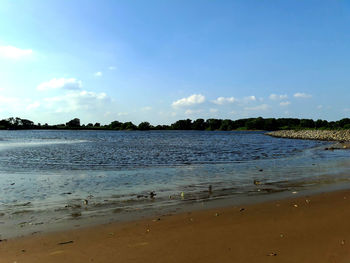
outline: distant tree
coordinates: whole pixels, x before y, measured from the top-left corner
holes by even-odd
[[[315,128],[315,124],[314,120],[310,119],[301,119],[300,122],[300,127],[305,128]]]
[[[203,119],[198,119],[194,121],[192,125],[192,129],[197,130],[205,130],[206,126],[205,124],[205,120]]]
[[[263,130],[265,130],[272,131],[277,130],[279,129],[277,120],[273,118],[267,118],[269,119],[265,119]]]
[[[76,128],[80,127],[80,120],[79,118],[75,118],[66,123],[66,126],[70,128]]]
[[[22,126],[24,127],[22,128],[33,128],[34,126],[34,122],[26,119],[21,119],[21,121],[20,121]]]
[[[93,126],[93,124],[92,123],[88,123],[86,126],[90,128],[94,127]]]
[[[1,129],[7,129],[11,127],[11,123],[7,120],[4,119],[0,121],[0,125]]]
[[[157,126],[153,128],[156,130],[169,130],[170,128],[170,126],[166,125],[157,125]]]
[[[138,129],[141,130],[150,130],[151,128],[151,126],[149,122],[142,122],[138,125]]]
[[[121,127],[122,130],[135,130],[137,127],[131,122],[126,122],[122,124]]]
[[[180,120],[176,122],[171,125],[171,128],[175,130],[191,130],[192,128],[192,121],[189,119],[185,119],[187,120]]]
[[[229,131],[234,129],[233,126],[234,128],[234,124],[232,120],[226,119],[224,120],[223,120],[219,129],[223,131]]]
[[[342,128],[346,127],[345,126],[345,125],[350,124],[350,119],[348,118],[344,118],[342,119],[337,122],[339,127]]]
[[[116,129],[117,130],[121,129],[123,123],[118,121],[114,121],[108,126],[112,129]]]
[[[220,119],[215,119],[211,118],[213,119],[208,119],[206,122],[207,129],[212,131],[215,130],[219,130],[219,129],[221,126],[222,120]]]
[[[259,118],[252,118],[247,121],[245,127],[246,125],[247,129],[252,130],[262,130],[264,129],[264,125],[265,123],[263,118],[261,117],[257,117]]]
[[[96,122],[94,125],[94,127],[101,127],[100,123]]]

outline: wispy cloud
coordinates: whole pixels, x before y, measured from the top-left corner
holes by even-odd
[[[111,101],[109,97],[104,93],[98,93],[82,90],[84,91],[78,91],[70,92],[61,96],[50,97],[44,99],[45,104],[44,106],[58,113],[62,112],[66,113],[70,112],[74,112],[78,110],[92,110],[98,108],[103,108],[106,104],[106,103]]]
[[[284,95],[271,94],[269,97],[271,100],[283,100],[288,98],[288,96],[284,94]]]
[[[110,70],[116,70],[116,67],[115,66],[111,66],[107,68]]]
[[[36,101],[30,104],[26,107],[26,110],[30,111],[39,107],[41,106],[39,105],[41,105],[39,101]]]
[[[282,101],[284,102],[280,102],[279,105],[282,106],[287,106],[291,104],[291,102],[287,101]]]
[[[202,110],[195,110],[189,109],[185,111],[185,115],[191,115],[198,114],[202,112]]]
[[[147,106],[140,109],[143,111],[148,111],[152,110],[152,107],[151,106]]]
[[[256,99],[257,101],[256,96],[248,96],[244,98],[244,101],[247,102],[252,101],[256,101]]]
[[[172,105],[174,107],[179,107],[190,106],[203,103],[204,101],[205,103],[205,96],[204,96],[200,94],[194,94],[186,98],[183,98],[173,102]]]
[[[99,71],[99,72],[94,73],[94,76],[96,77],[100,77],[104,74],[103,73]]]
[[[311,98],[312,96],[312,95],[304,93],[295,93],[294,96],[296,98]]]
[[[215,103],[213,104],[221,105],[231,103],[233,103],[237,101],[237,99],[233,97],[218,97],[218,98],[211,102]]]
[[[0,46],[0,58],[17,59],[21,59],[21,58],[30,56],[33,52],[31,49],[22,49],[12,46]]]
[[[260,105],[252,107],[245,107],[244,110],[249,111],[265,111],[271,108],[270,107],[270,106],[266,104],[261,104],[263,105]]]
[[[49,81],[45,82],[42,83],[37,86],[37,90],[42,91],[53,90],[57,89],[70,90],[78,90],[82,88],[82,82],[74,78],[54,78]]]

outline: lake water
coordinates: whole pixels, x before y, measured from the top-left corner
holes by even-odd
[[[349,183],[350,175],[349,151],[344,150],[330,151],[323,150],[329,142],[281,139],[266,136],[261,132],[216,132],[194,131],[150,131],[144,132],[134,131],[37,131],[0,131],[0,238],[46,230],[53,226],[60,226],[64,228],[82,225],[86,222],[102,222],[128,219],[141,215],[173,211],[194,204],[209,204],[222,199],[228,204],[244,202],[245,198],[256,200],[279,193],[317,189],[321,187]],[[156,194],[152,199],[150,195],[152,191]],[[213,191],[208,191],[210,184]]]

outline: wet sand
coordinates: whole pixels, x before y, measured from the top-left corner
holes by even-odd
[[[218,209],[171,215],[125,223],[115,223],[75,230],[44,234],[39,234],[0,242],[0,262],[37,262],[178,262],[312,262],[350,262],[350,190],[346,190],[282,200],[246,206],[237,206]]]

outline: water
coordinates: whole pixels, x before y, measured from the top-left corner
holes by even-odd
[[[53,226],[72,226],[102,220],[116,220],[129,219],[140,214],[171,211],[190,204],[209,203],[214,200],[224,200],[230,202],[241,202],[246,198],[258,200],[265,196],[283,192],[298,191],[349,182],[349,161],[350,152],[345,150],[323,151],[328,142],[280,139],[266,136],[261,132],[224,132],[178,131],[121,132],[109,131],[46,131],[0,131],[0,235],[11,236],[46,230]],[[150,197],[151,190],[156,194],[155,198]],[[207,191],[210,184],[213,192]],[[254,180],[259,181],[258,185],[253,184]]]

